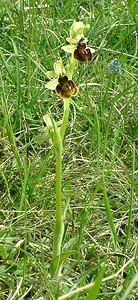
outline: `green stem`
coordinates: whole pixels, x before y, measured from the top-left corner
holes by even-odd
[[[70,64],[68,72],[68,79],[71,80],[72,80],[72,78],[75,66],[76,62],[76,58],[75,60],[74,55],[72,55]]]
[[[63,235],[64,229],[64,225],[62,213],[61,200],[61,188],[62,170],[62,154],[61,154],[57,152],[56,155],[56,218],[54,234],[53,245],[53,253],[51,267],[51,275],[57,277],[61,275],[60,261],[61,249]]]
[[[61,205],[62,205],[62,197],[61,193],[62,185],[62,143],[63,143],[66,130],[69,116],[70,103],[70,99],[64,99],[64,111],[62,123],[61,125],[60,132],[59,131],[55,122],[51,117],[52,124],[53,122],[54,134],[54,141],[56,156],[56,218],[54,234],[53,243],[53,252],[51,264],[51,275],[55,277],[57,277],[61,275],[62,264],[61,255],[61,249],[64,230],[64,226],[65,210],[64,211]],[[72,56],[69,68],[68,75],[69,80],[73,79],[72,78],[76,60],[75,60],[73,56]]]
[[[61,248],[64,226],[62,214],[61,199],[61,190],[62,170],[62,142],[59,130],[55,121],[50,114],[47,117],[47,122],[52,124],[53,130],[53,140],[55,149],[56,157],[56,219],[54,232],[53,245],[53,252],[51,264],[51,275],[54,276],[58,277],[60,274],[60,260]]]
[[[70,101],[70,99],[64,99],[64,113],[62,122],[60,130],[61,139],[63,142],[64,138],[64,137],[67,126],[69,115]]]

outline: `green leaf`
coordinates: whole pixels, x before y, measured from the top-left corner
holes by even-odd
[[[52,124],[54,133],[54,141],[55,151],[56,151],[58,155],[62,155],[62,149],[63,151],[62,146],[62,139],[61,141],[60,131],[56,122],[51,115],[49,115],[51,119]]]
[[[58,79],[52,79],[52,80],[48,82],[45,86],[45,88],[47,88],[51,90],[55,90],[57,85],[58,85]]]
[[[49,141],[49,139],[51,136],[48,130],[46,130],[48,131],[44,133],[35,137],[34,140],[35,143],[41,144],[45,143],[48,139]]]
[[[86,296],[86,300],[96,300],[99,293],[101,282],[102,284],[102,280],[105,272],[105,262],[100,272],[95,281],[93,286],[89,289],[89,293],[87,297]]]
[[[61,268],[63,264],[67,259],[69,256],[77,254],[76,253],[76,251],[74,250],[68,250],[70,251],[62,252],[60,256],[59,255],[57,256],[53,259],[52,259],[50,267],[50,272],[52,275],[53,276],[54,276],[54,272],[58,266],[58,268]]]
[[[56,123],[56,122],[50,114],[49,113],[45,115],[44,114],[43,119],[46,124],[50,134],[51,134],[52,137],[54,142],[55,149],[60,155],[62,152],[62,142],[60,134],[60,131],[58,127],[58,123]]]
[[[136,273],[130,282],[128,286],[127,286],[125,291],[122,297],[121,296],[121,300],[126,300],[131,298],[128,298],[133,289],[136,284],[137,286],[138,278],[138,272],[136,272]]]
[[[105,184],[105,182],[103,179],[103,188],[104,198],[103,198],[105,206],[105,209],[108,221],[111,234],[114,246],[114,250],[116,251],[116,249],[118,241],[116,232],[114,224],[111,210],[110,205],[109,198],[108,200],[107,192]]]
[[[77,244],[78,240],[78,239],[77,235],[76,237],[70,238],[65,244],[63,249],[68,249]]]
[[[49,131],[50,130],[53,128],[53,124],[52,123],[50,114],[47,114],[43,116],[43,120],[45,123]]]
[[[65,52],[69,53],[73,53],[76,48],[76,46],[74,45],[65,45],[67,46],[63,46],[62,48]]]

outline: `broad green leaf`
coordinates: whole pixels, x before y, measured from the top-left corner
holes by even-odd
[[[78,240],[78,237],[72,237],[74,238],[70,238],[65,244],[63,249],[67,249],[66,250],[77,244]]]
[[[104,264],[94,283],[94,284],[89,290],[88,297],[87,295],[86,300],[96,300],[99,293],[100,288],[102,281],[105,271],[105,262]]]
[[[0,268],[0,275],[4,275],[6,272],[5,273],[6,269],[6,266],[5,265],[1,265]]]
[[[67,46],[63,46],[62,48],[65,52],[69,53],[73,53],[76,48],[76,46],[74,45],[65,45]]]
[[[55,90],[55,89],[58,84],[58,79],[52,79],[52,80],[48,82],[45,86],[45,88],[47,88],[51,90]]]

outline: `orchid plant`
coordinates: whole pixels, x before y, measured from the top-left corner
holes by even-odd
[[[46,89],[55,90],[55,91],[59,97],[63,100],[64,106],[64,111],[62,120],[56,122],[50,113],[46,114],[43,119],[47,126],[48,133],[52,140],[55,151],[56,159],[56,217],[54,233],[53,242],[53,252],[50,271],[52,277],[59,277],[61,274],[63,261],[62,256],[62,242],[64,230],[64,221],[66,214],[67,204],[62,208],[62,164],[63,144],[65,133],[67,126],[69,116],[70,102],[70,98],[76,96],[78,93],[78,88],[72,79],[75,66],[77,61],[80,62],[92,62],[92,54],[94,51],[94,49],[90,49],[87,45],[88,39],[84,35],[86,31],[90,28],[90,25],[86,25],[82,22],[78,22],[74,21],[70,29],[70,37],[66,38],[68,44],[62,47],[63,50],[71,55],[68,65],[64,66],[61,58],[56,62],[54,64],[54,70],[47,72],[47,76],[51,79],[46,85]]]

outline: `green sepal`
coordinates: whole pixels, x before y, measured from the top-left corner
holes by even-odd
[[[82,37],[83,39],[83,43],[85,43],[85,45],[88,41],[89,40],[85,37],[82,36],[84,35],[78,35],[74,38],[66,38],[66,40],[71,44],[75,44],[76,46]]]
[[[47,76],[54,79],[58,79],[59,75],[54,71],[47,71],[46,74]]]
[[[93,48],[89,48],[91,52],[91,53],[95,53],[96,50]]]
[[[53,79],[49,81],[45,86],[45,88],[47,88],[51,90],[55,90],[57,85],[58,85],[58,79]]]
[[[84,24],[83,22],[78,22],[74,21],[70,29],[70,37],[73,38],[74,38],[78,35],[82,35],[83,37],[84,32],[86,32],[90,27],[90,25],[89,24],[85,25]]]
[[[77,44],[78,43],[78,39],[76,38],[72,38],[70,37],[65,39],[71,44]]]
[[[63,46],[62,48],[65,52],[69,53],[73,53],[76,48],[76,46],[74,45],[65,45],[67,46]]]
[[[60,60],[59,60],[54,63],[54,71],[48,71],[47,70],[46,75],[51,78],[53,79],[49,81],[45,86],[47,88],[51,90],[55,90],[57,85],[58,85],[58,77],[59,79],[60,75],[64,75],[66,72],[66,71],[62,62],[62,61],[61,57]]]
[[[60,60],[56,61],[54,64],[54,71],[59,75],[64,74],[65,73],[65,69],[63,65],[62,59],[60,57]]]

